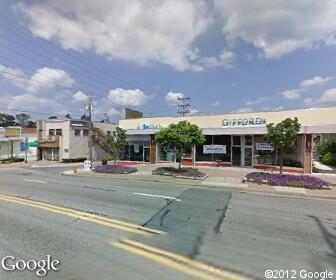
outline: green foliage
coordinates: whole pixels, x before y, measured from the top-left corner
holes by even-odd
[[[323,141],[318,144],[316,149],[322,163],[328,165],[336,165],[336,144],[335,142],[327,141]]]
[[[0,163],[3,164],[9,163],[22,162],[24,161],[24,158],[15,157],[11,157],[7,159],[4,159],[0,160]]]
[[[185,150],[190,148],[194,145],[201,145],[205,141],[205,137],[200,130],[197,125],[194,125],[186,121],[181,121],[177,124],[170,124],[167,128],[163,128],[158,132],[156,133],[155,138],[157,142],[166,147],[169,146],[173,148],[177,158],[179,159],[181,164],[181,158]]]
[[[126,131],[121,128],[117,127],[116,131],[112,132],[112,136],[108,134],[104,136],[102,143],[106,150],[112,154],[112,157],[116,163],[117,158],[118,159],[120,151],[123,149],[126,144]]]
[[[76,158],[72,159],[63,159],[62,162],[67,163],[83,162],[88,159],[86,158]]]
[[[325,153],[321,159],[321,161],[323,164],[332,166],[336,165],[336,154],[334,153],[328,152],[326,153]]]
[[[301,126],[299,122],[297,117],[293,118],[295,119],[287,118],[280,123],[276,124],[271,123],[267,125],[267,132],[266,136],[267,142],[271,143],[275,148],[279,150],[280,154],[280,173],[282,173],[283,161],[283,153],[293,147],[295,143],[297,136]]]
[[[2,127],[15,126],[16,124],[15,117],[13,115],[0,113],[0,127]]]
[[[21,114],[16,114],[15,117],[17,121],[18,125],[22,126],[26,126],[31,119],[31,116],[25,113],[19,113]]]

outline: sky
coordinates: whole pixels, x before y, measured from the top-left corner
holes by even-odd
[[[0,112],[15,113],[23,111],[29,112],[35,119],[42,119],[52,115],[63,116],[68,113],[74,117],[79,117],[84,113],[88,95],[92,94],[94,98],[94,116],[97,121],[107,116],[115,122],[121,117],[122,108],[127,107],[144,112],[145,116],[177,115],[177,97],[190,97],[190,114],[215,114],[233,112],[275,111],[288,109],[336,106],[336,0],[272,0],[94,0],[61,0],[27,1],[0,0]]]

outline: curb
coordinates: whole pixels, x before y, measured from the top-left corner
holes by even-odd
[[[248,187],[219,185],[215,186],[199,180],[191,180],[191,182],[187,182],[186,179],[177,179],[169,176],[172,180],[165,180],[161,178],[153,178],[149,179],[143,178],[135,178],[125,177],[118,175],[113,174],[103,175],[99,175],[95,174],[95,176],[100,178],[111,179],[111,177],[118,180],[127,181],[149,182],[158,183],[173,183],[177,186],[191,186],[201,188],[206,188],[216,190],[221,190],[234,191],[243,193],[247,192],[259,195],[263,195],[283,197],[315,199],[332,200],[336,200],[336,197],[331,197],[320,195],[316,195],[284,192],[280,193],[278,191],[270,189],[268,190],[261,190]],[[60,173],[65,176],[90,177],[88,174],[84,175],[83,173],[73,174],[67,173],[65,172]]]

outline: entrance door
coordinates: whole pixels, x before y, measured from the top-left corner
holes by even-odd
[[[245,147],[244,150],[244,166],[252,166],[252,148],[250,147]]]
[[[246,135],[244,136],[243,137],[243,147],[244,152],[243,157],[243,166],[248,167],[252,166],[253,152],[253,136],[251,135]]]
[[[240,147],[233,146],[232,149],[232,165],[235,166],[241,166],[241,147],[239,146]]]
[[[144,147],[144,161],[146,162],[150,162],[150,148],[148,147]]]

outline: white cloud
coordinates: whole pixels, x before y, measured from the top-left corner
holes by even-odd
[[[252,109],[254,108],[248,107],[242,107],[244,108],[240,108],[234,112],[238,113],[247,113],[255,111]]]
[[[200,111],[199,110],[195,108],[191,108],[189,111],[189,113],[187,113],[187,117],[188,116],[198,115]]]
[[[300,99],[300,93],[301,93],[300,89],[296,89],[292,90],[287,90],[282,92],[283,97],[289,100],[295,100]]]
[[[107,115],[114,116],[120,116],[122,115],[121,111],[118,110],[114,108],[110,108],[107,113]]]
[[[73,96],[73,99],[78,102],[80,102],[87,101],[88,97],[86,94],[81,91],[77,91]]]
[[[335,103],[336,101],[336,88],[334,88],[326,90],[323,94],[317,101],[317,102],[325,104],[326,103]]]
[[[214,68],[221,67],[230,68],[233,66],[232,64],[235,57],[235,55],[232,51],[224,50],[223,50],[219,57],[212,56],[208,57],[205,57],[200,60],[201,64],[208,68]]]
[[[30,77],[20,69],[12,68],[0,64],[0,74],[7,80],[16,86],[32,93],[38,93],[41,89],[43,90],[56,88],[58,86],[67,87],[71,87],[74,83],[74,81],[68,73],[61,69],[57,69],[45,67],[37,69],[35,73]]]
[[[268,97],[260,97],[255,100],[249,101],[246,102],[246,106],[253,106],[266,103],[266,102],[270,101],[270,98]]]
[[[264,55],[269,58],[278,57],[298,49],[303,48],[308,49],[322,41],[327,43],[335,42],[331,36],[335,36],[336,26],[336,1],[297,0],[293,1],[271,1],[267,0],[251,1],[223,0],[215,0],[215,9],[223,16],[223,32],[227,39],[233,41],[240,39],[250,43],[262,50]]]
[[[57,86],[70,87],[74,84],[74,80],[72,79],[68,73],[63,70],[59,69],[56,69],[45,67],[38,69],[34,75],[29,79],[29,84],[30,84],[27,89],[28,91],[35,92],[42,88],[46,87],[51,89],[56,87]]]
[[[282,92],[283,97],[289,100],[296,100],[301,98],[301,93],[308,91],[313,87],[323,85],[327,83],[331,80],[332,80],[332,77],[325,77],[315,76],[315,77],[301,81],[298,88],[296,89],[287,90]]]
[[[55,103],[53,102],[48,98],[44,97],[36,97],[35,95],[31,94],[21,94],[23,95],[18,95],[13,97],[10,102],[8,108],[11,109],[33,110],[37,110],[47,112],[51,111],[51,107],[54,107]]]
[[[302,81],[300,84],[301,87],[309,87],[318,85],[322,85],[328,82],[333,78],[329,77],[325,77],[325,78],[318,76],[314,76],[316,77]]]
[[[214,106],[218,106],[222,103],[220,102],[222,101],[218,100],[213,102],[209,105]]]
[[[0,64],[0,75],[2,75],[2,77],[10,82],[16,86],[20,88],[25,88],[28,86],[28,82],[29,78],[27,76],[22,70],[5,66],[5,65]]]
[[[304,101],[303,101],[306,106],[309,106],[313,104],[313,99],[309,97],[307,98],[305,98]]]
[[[165,98],[166,102],[170,105],[178,105],[179,103],[178,98],[183,98],[185,95],[183,93],[177,92],[168,92]]]
[[[46,0],[48,1],[20,2],[16,7],[31,19],[30,29],[34,35],[45,39],[58,41],[64,49],[85,50],[94,50],[97,54],[104,55],[112,59],[121,59],[142,64],[157,62],[169,65],[179,70],[192,69],[196,70],[199,66],[192,64],[190,55],[195,50],[192,45],[197,37],[205,32],[212,20],[206,1],[202,0],[166,0],[158,1],[116,0],[112,1],[106,0],[93,1],[89,0],[76,1],[58,0]]]
[[[108,100],[109,100],[111,104],[115,104],[123,106],[133,106],[135,107],[140,106],[146,103],[146,102],[149,98],[149,96],[145,95],[144,92],[139,89],[135,89],[133,90],[129,89],[115,88],[117,89],[110,90],[108,96]]]

